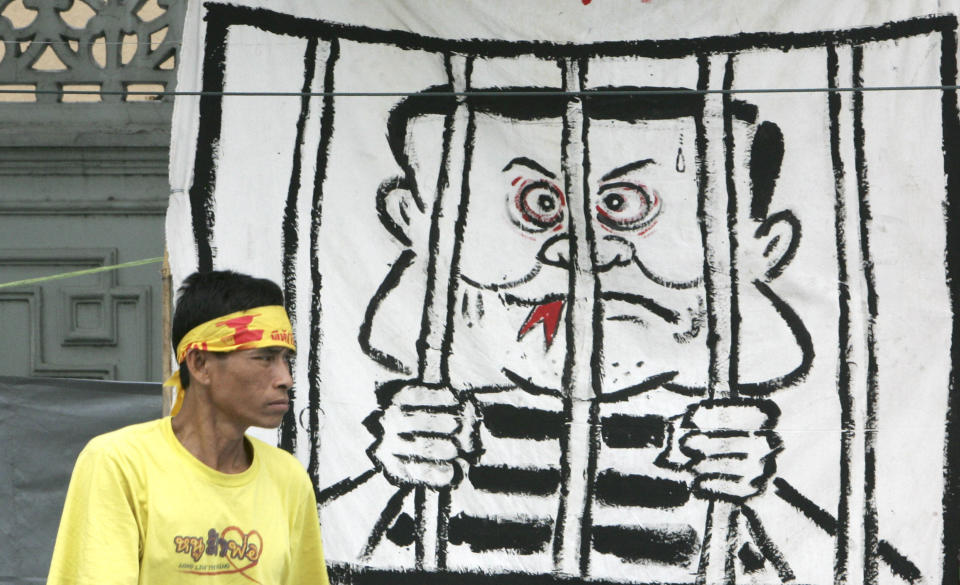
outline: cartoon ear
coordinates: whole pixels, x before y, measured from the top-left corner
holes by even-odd
[[[751,202],[751,217],[760,222],[767,216],[775,188],[776,182],[779,176],[784,154],[784,142],[783,135],[778,126],[771,122],[763,122],[758,127],[752,143],[750,158]]]
[[[767,281],[777,278],[789,264],[795,255],[801,238],[801,229],[800,222],[790,210],[784,210],[769,216],[757,229],[754,236],[757,240],[768,240],[763,247],[766,268],[764,275]]]
[[[424,212],[424,205],[416,195],[407,180],[402,177],[394,177],[383,182],[378,189],[377,196],[377,209],[379,218],[383,226],[401,243],[409,247],[413,244],[412,239],[414,216],[422,216]]]

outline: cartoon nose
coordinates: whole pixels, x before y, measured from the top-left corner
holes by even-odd
[[[596,267],[597,271],[604,271],[616,266],[623,266],[629,264],[633,256],[634,252],[632,245],[627,241],[617,236],[606,235],[596,244],[597,252]],[[538,254],[538,259],[545,264],[565,268],[570,268],[570,241],[567,234],[560,234],[552,238],[545,243]]]
[[[606,235],[597,242],[597,270],[602,271],[607,270],[615,266],[624,266],[629,264],[634,254],[634,250],[631,244],[626,240],[618,236],[612,235]]]
[[[544,264],[565,268],[569,267],[570,244],[569,237],[565,234],[560,234],[550,238],[544,243],[538,254],[538,260]]]

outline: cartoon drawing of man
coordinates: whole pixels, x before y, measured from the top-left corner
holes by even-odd
[[[368,452],[378,471],[335,488],[327,507],[342,506],[384,478],[393,486],[355,550],[358,558],[390,565],[412,554],[417,533],[415,486],[444,490],[444,563],[450,570],[552,572],[559,499],[567,481],[561,463],[567,423],[561,391],[568,331],[565,327],[572,266],[568,234],[571,211],[564,189],[561,121],[568,98],[559,95],[471,97],[467,206],[462,219],[447,388],[411,380],[418,359],[415,334],[421,315],[410,311],[410,299],[423,299],[430,243],[433,180],[439,173],[438,134],[456,102],[425,92],[405,99],[390,113],[390,146],[405,175],[383,183],[378,200],[382,224],[406,247],[370,304],[359,338],[368,356],[404,377],[378,388],[381,409],[366,420],[375,438]],[[774,375],[755,380],[741,374],[740,400],[709,404],[705,402],[710,348],[700,216],[703,95],[625,95],[600,90],[583,100],[589,164],[587,185],[598,288],[594,340],[599,346],[596,445],[588,518],[583,518],[590,576],[621,579],[641,563],[645,577],[660,582],[691,582],[696,574],[708,505],[714,498],[741,504],[744,537],[736,552],[737,574],[793,578],[789,562],[763,533],[762,523],[748,505],[774,475],[782,441],[774,429],[780,410],[764,396],[805,376],[814,354],[802,322],[768,285],[788,264],[799,240],[799,225],[790,212],[769,214],[771,186],[757,185],[751,210],[759,229],[740,245],[758,260],[742,271],[740,280],[782,317],[767,327],[792,341]],[[740,102],[734,121],[755,138],[754,150],[776,151],[783,144],[773,124],[756,125],[756,108]],[[775,179],[780,160],[774,155],[769,172]]]

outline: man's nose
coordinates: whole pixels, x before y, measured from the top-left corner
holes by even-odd
[[[601,272],[616,266],[629,265],[634,254],[633,246],[627,240],[615,235],[606,235],[596,241],[596,271]],[[570,265],[570,240],[568,234],[560,234],[552,238],[545,243],[538,254],[538,258],[542,263],[569,269]]]
[[[293,381],[291,370],[291,365],[284,359],[280,359],[275,367],[277,370],[275,380],[276,385],[287,390],[292,389]]]

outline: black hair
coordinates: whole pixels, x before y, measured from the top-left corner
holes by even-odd
[[[610,86],[591,89],[578,96],[565,95],[559,87],[511,87],[472,89],[479,94],[465,97],[473,111],[504,116],[520,120],[561,118],[569,102],[580,99],[583,104],[584,115],[590,118],[627,121],[674,119],[689,116],[702,117],[705,96],[685,88]],[[416,117],[428,115],[448,115],[457,107],[457,98],[451,94],[452,88],[448,84],[432,87],[404,98],[391,110],[388,120],[387,138],[394,157],[403,169],[408,180],[412,179],[412,171],[405,150],[405,144],[409,122]],[[638,92],[648,91],[664,93],[626,93],[631,91]]]
[[[179,343],[188,332],[199,325],[221,316],[240,311],[262,306],[283,305],[283,295],[279,286],[273,281],[231,271],[211,271],[207,272],[196,272],[188,276],[181,285],[172,321],[172,344],[175,352]],[[186,389],[189,385],[189,371],[184,362],[179,365],[182,386]]]
[[[493,114],[520,120],[538,120],[562,117],[568,104],[576,99],[582,102],[584,115],[591,119],[633,122],[644,120],[663,120],[689,117],[700,119],[704,114],[705,96],[688,88],[605,86],[587,90],[578,96],[565,94],[557,87],[509,87],[472,89],[480,95],[469,95],[464,98],[474,112]],[[410,122],[418,117],[430,115],[450,115],[459,104],[450,85],[438,85],[408,96],[397,103],[390,112],[387,125],[387,139],[394,158],[403,171],[403,175],[384,182],[378,191],[377,204],[381,222],[402,243],[409,245],[409,239],[387,214],[385,208],[385,196],[391,189],[404,188],[411,191],[416,204],[422,212],[426,205],[418,192],[413,169],[409,159],[406,143]],[[750,214],[760,222],[767,216],[774,185],[779,174],[783,156],[783,137],[777,125],[771,122],[763,122],[759,127],[751,147],[751,179],[754,187]],[[733,98],[727,106],[732,118],[756,125],[759,111],[756,105]]]
[[[560,119],[571,101],[580,100],[583,106],[584,115],[592,119],[625,121],[658,120],[688,117],[700,118],[703,114],[704,95],[682,88],[619,86],[605,86],[591,89],[578,96],[564,94],[558,87],[513,87],[473,88],[480,95],[469,95],[464,98],[474,112],[498,115],[519,120]],[[394,158],[402,170],[402,176],[390,179],[381,184],[377,198],[377,208],[382,224],[402,242],[409,245],[408,239],[385,211],[386,194],[393,188],[404,188],[410,191],[417,206],[423,212],[425,203],[418,190],[414,171],[409,159],[406,142],[411,121],[419,117],[431,115],[449,115],[455,111],[458,101],[450,85],[437,85],[403,98],[390,111],[387,124],[387,140]],[[655,93],[628,93],[650,91]]]

